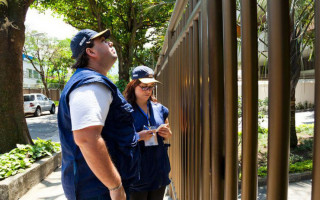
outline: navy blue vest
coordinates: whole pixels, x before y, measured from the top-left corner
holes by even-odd
[[[110,156],[120,175],[124,186],[127,187],[133,182],[139,180],[139,156],[140,158],[139,148],[137,148],[137,137],[133,123],[133,118],[131,114],[133,111],[132,106],[126,101],[121,93],[113,83],[106,77],[92,70],[85,68],[77,69],[66,85],[61,95],[58,112],[58,121],[60,140],[62,148],[62,183],[67,199],[80,199],[87,198],[103,194],[108,192],[107,188],[102,184],[89,168],[78,146],[75,144],[71,125],[69,103],[69,94],[75,89],[85,84],[101,82],[108,87],[112,93],[113,99],[102,131],[102,135],[107,145]]]
[[[149,191],[157,189],[170,183],[169,175],[170,169],[170,164],[167,152],[169,145],[164,143],[163,138],[157,135],[158,143],[160,145],[154,146],[145,146],[143,141],[140,141],[139,144],[141,155],[141,161],[140,180],[136,182],[130,186],[130,190],[134,192],[138,192]],[[150,109],[150,125],[158,127],[159,125],[164,124],[167,117],[168,117],[169,111],[166,107],[159,103],[154,103],[149,101],[148,105]],[[134,110],[133,114],[135,127],[138,132],[142,130],[144,125],[148,127],[148,123],[146,115],[142,112],[136,104],[133,106]]]

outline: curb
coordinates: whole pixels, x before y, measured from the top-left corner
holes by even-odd
[[[52,157],[45,157],[39,160],[32,164],[30,168],[28,168],[23,172],[11,177],[5,179],[0,182],[0,199],[12,200],[16,200],[25,194],[31,188],[42,181],[46,177],[58,167],[61,165],[61,152],[52,155]]]
[[[310,171],[305,172],[299,173],[289,174],[289,183],[296,182],[308,179],[311,179],[312,177],[312,172]],[[262,186],[268,185],[267,184],[267,177],[263,177],[265,178],[260,178],[258,179],[258,183],[259,187]]]

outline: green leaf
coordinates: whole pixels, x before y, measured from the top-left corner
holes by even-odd
[[[8,7],[8,4],[6,0],[0,0],[0,5],[3,4],[7,7]]]

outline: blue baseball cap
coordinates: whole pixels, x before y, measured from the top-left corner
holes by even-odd
[[[139,66],[135,68],[134,68],[132,72],[132,80],[134,80],[138,79],[143,83],[160,83],[160,82],[154,79],[154,72],[151,68],[144,66]]]
[[[106,38],[107,39],[110,35],[110,30],[107,29],[98,33],[98,32],[88,29],[84,29],[80,31],[72,38],[70,45],[72,53],[72,58],[77,59],[82,51],[86,48],[86,45],[89,41],[102,36]]]

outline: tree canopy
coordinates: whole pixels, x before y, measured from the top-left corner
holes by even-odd
[[[97,1],[93,0],[45,0],[41,1],[37,1],[34,5],[39,10],[44,11],[49,8],[55,13],[64,17],[64,21],[69,24],[78,29],[84,29],[89,28],[97,31],[101,31],[107,28],[111,30],[111,35],[109,39],[113,42],[119,58],[119,79],[121,80],[129,81],[129,71],[131,67],[134,67],[132,63],[140,63],[142,64],[145,58],[141,56],[142,47],[146,44],[156,40],[161,40],[161,37],[154,37],[155,35],[159,36],[165,29],[172,12],[175,1],[171,0],[164,1],[158,0],[123,0],[119,1],[109,0],[101,0]],[[152,34],[145,35],[148,30],[152,30]]]
[[[53,88],[63,89],[67,76],[68,72],[68,68],[72,65],[73,61],[71,58],[70,43],[70,39],[60,40],[53,38],[48,37],[46,33],[39,33],[36,31],[26,32],[26,37],[24,46],[23,50],[26,55],[29,55],[25,58],[27,58],[35,70],[40,74],[41,80],[45,89],[47,97],[49,96],[49,92],[48,88],[53,86]]]

